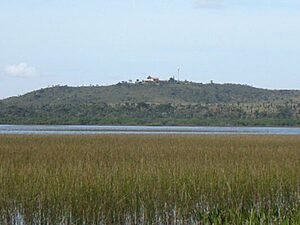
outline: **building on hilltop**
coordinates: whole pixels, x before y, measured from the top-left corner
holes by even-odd
[[[158,77],[148,76],[147,79],[144,80],[145,83],[148,83],[159,82],[160,80]]]

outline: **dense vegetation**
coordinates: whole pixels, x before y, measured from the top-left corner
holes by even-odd
[[[244,85],[226,84],[202,84],[187,82],[165,82],[142,84],[136,84],[120,83],[116,85],[108,86],[75,87],[59,86],[39,90],[17,97],[10,98],[0,101],[0,123],[39,124],[101,124],[146,125],[236,125],[245,126],[249,125],[282,126],[300,126],[300,91],[272,90],[260,89]]]
[[[300,224],[300,166],[300,138],[291,136],[159,136],[111,135],[89,136],[38,136],[0,136],[0,224],[167,224],[213,224],[218,225],[263,224]]]

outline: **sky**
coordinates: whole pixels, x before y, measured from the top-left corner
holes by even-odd
[[[180,79],[206,83],[212,80],[216,83],[240,83],[258,87],[274,89],[300,89],[300,0],[146,0],[12,0],[0,2],[0,99],[55,85],[81,86],[86,85],[106,85],[128,80],[142,79],[149,75],[154,75],[166,80],[177,73],[177,68],[180,68]]]

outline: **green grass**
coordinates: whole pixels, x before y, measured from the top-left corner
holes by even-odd
[[[38,135],[8,136],[2,135],[0,139],[0,224],[80,224],[226,224],[300,224],[300,138],[295,136],[175,136],[139,135],[51,136]]]

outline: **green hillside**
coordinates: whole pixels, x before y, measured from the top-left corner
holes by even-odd
[[[122,83],[109,86],[100,86],[78,87],[58,86],[37,90],[21,96],[8,98],[0,101],[0,123],[41,124],[117,124],[172,125],[282,125],[296,126],[300,124],[300,91],[294,90],[271,90],[255,88],[247,85],[231,84],[204,84],[189,82],[164,82],[136,84]]]

